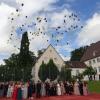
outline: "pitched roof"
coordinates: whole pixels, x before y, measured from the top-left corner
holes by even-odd
[[[50,44],[45,50],[44,48],[44,52],[38,57],[37,58],[36,64],[38,61],[44,54],[48,49],[48,48],[52,47],[52,49],[56,52],[63,62],[64,62],[63,58],[62,58],[55,48]]]
[[[81,59],[81,61],[86,61],[100,56],[100,41],[99,41],[95,43],[94,43],[89,46]]]
[[[78,61],[69,61],[65,62],[69,67],[70,68],[86,68],[86,67],[85,63]]]

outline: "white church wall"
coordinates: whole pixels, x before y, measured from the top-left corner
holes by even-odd
[[[65,64],[63,60],[55,50],[51,45],[50,45],[40,58],[39,58],[34,67],[32,74],[35,80],[36,81],[40,80],[39,79],[38,74],[39,68],[42,63],[43,60],[45,64],[46,63],[47,64],[51,58],[52,59],[53,59],[54,62],[57,66],[60,71],[61,69],[61,67],[65,65],[63,64]],[[34,72],[36,74],[33,75]]]

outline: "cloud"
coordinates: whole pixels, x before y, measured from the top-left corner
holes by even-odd
[[[79,46],[88,45],[95,42],[100,41],[100,13],[95,13],[92,18],[91,18],[86,21],[86,25],[84,27],[79,33],[77,38],[77,42]]]
[[[5,64],[3,60],[1,58],[0,60],[0,65],[4,65]]]
[[[64,61],[69,61],[70,59],[70,57],[69,56],[65,56],[61,54],[60,55]]]
[[[45,33],[48,33],[45,36],[41,34],[42,35],[36,36],[32,36],[32,34],[29,34],[29,39],[31,39],[30,44],[30,50],[35,52],[36,55],[37,51],[38,50],[47,47],[49,44],[51,39],[49,31],[50,27],[61,26],[63,26],[63,18],[65,14],[68,16],[73,12],[73,11],[66,9],[66,7],[65,6],[61,7],[60,8],[53,5],[54,4],[60,0],[14,0],[9,0],[9,2],[6,0],[2,0],[0,7],[0,53],[2,54],[9,55],[13,53],[18,53],[19,51],[20,50],[16,49],[20,47],[20,42],[22,34],[20,36],[20,33],[15,30],[19,30],[19,27],[26,23],[26,25],[28,25],[32,24],[32,23],[36,17],[40,16],[45,17],[47,17],[48,21],[48,24],[44,23],[37,25],[37,28],[41,26],[44,26],[45,28]],[[24,29],[28,31],[28,33],[31,31],[33,32],[37,29],[32,28],[34,27],[27,28],[27,26],[25,26]],[[67,51],[68,52],[69,52],[73,49],[69,46],[70,47],[63,45],[65,46],[61,47],[63,49]],[[14,35],[12,40],[11,40],[8,45],[7,42],[10,36],[10,35],[12,31]],[[66,25],[66,29],[67,28],[72,24],[74,23],[75,24],[72,20],[68,19],[68,25]],[[60,40],[63,39],[63,36],[59,35],[58,34],[55,38],[55,40],[58,39]],[[10,22],[8,18],[14,18],[13,23]],[[22,7],[21,5],[23,2],[24,6]],[[20,11],[16,12],[16,7],[18,10]],[[29,17],[26,20],[25,16]],[[57,48],[59,49],[60,47],[58,46]],[[13,47],[16,46],[17,48]],[[13,31],[12,29],[13,26]],[[46,41],[48,40],[49,42]],[[16,3],[16,6],[15,5]],[[33,38],[35,39],[32,39]]]
[[[64,50],[68,52],[70,52],[74,49],[70,46],[72,45],[59,45],[55,47],[57,50],[58,51]]]
[[[6,52],[9,53],[12,51],[13,51],[13,47],[12,44],[7,45],[7,40],[8,40],[10,36],[9,31],[10,33],[10,28],[9,24],[8,17],[10,14],[10,13],[15,11],[15,9],[11,7],[10,7],[7,5],[3,3],[0,5],[0,53]]]

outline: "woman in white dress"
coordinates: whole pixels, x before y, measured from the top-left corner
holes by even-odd
[[[88,88],[87,84],[88,86],[87,82],[84,82],[83,85],[83,93],[86,97],[88,94]]]
[[[61,95],[64,95],[65,94],[65,90],[63,82],[60,83],[61,91]]]
[[[57,85],[57,95],[60,96],[61,94],[61,88],[59,82]]]
[[[13,85],[9,84],[8,90],[7,93],[7,98],[11,98],[13,93]]]
[[[42,82],[41,89],[41,96],[46,96],[45,84],[43,83]]]
[[[26,84],[22,86],[22,95],[23,99],[27,99],[28,95],[28,85]]]
[[[80,95],[79,89],[79,85],[78,82],[75,82],[74,85],[74,94],[76,95]]]

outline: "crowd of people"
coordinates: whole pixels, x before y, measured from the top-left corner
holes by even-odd
[[[5,83],[1,82],[0,85],[0,97],[12,98],[12,100],[20,100],[31,99],[38,98],[46,96],[54,96],[69,95],[86,95],[84,96],[88,95],[88,88],[87,84],[88,86],[87,82],[81,82],[83,81],[76,82],[78,81],[74,82],[66,82],[68,81],[62,82],[63,81],[57,82],[43,82],[45,83],[38,81],[37,83],[29,82],[25,83],[21,82],[7,82]]]

